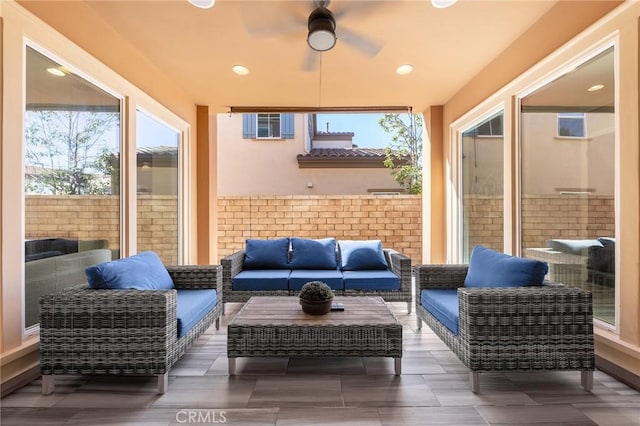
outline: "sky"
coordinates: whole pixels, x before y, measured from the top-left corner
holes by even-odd
[[[327,132],[327,122],[329,122],[329,132],[354,132],[353,142],[361,148],[385,148],[391,141],[391,134],[386,133],[378,123],[378,120],[384,116],[384,114],[365,113],[349,113],[345,114],[317,114],[317,123],[318,131]]]

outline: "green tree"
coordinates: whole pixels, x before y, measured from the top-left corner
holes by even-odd
[[[106,141],[107,132],[118,124],[119,117],[118,113],[83,111],[28,111],[26,118],[26,164],[27,168],[26,189],[27,193],[63,194],[67,195],[96,194],[104,195],[111,193],[111,163],[105,160],[116,148]]]
[[[423,121],[422,115],[418,114],[407,114],[406,120],[398,114],[384,114],[384,117],[380,118],[378,122],[384,131],[392,135],[392,140],[389,146],[385,148],[386,157],[384,163],[385,166],[390,169],[393,178],[411,194],[422,194],[422,143]]]

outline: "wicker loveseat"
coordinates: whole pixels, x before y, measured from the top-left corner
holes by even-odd
[[[170,266],[166,267],[176,289],[151,290],[95,289],[83,284],[45,295],[40,300],[40,367],[43,378],[42,392],[46,395],[54,392],[54,375],[82,374],[87,375],[158,375],[158,393],[164,393],[168,385],[168,373],[173,364],[181,357],[197,338],[215,322],[218,329],[222,308],[222,269],[220,265],[202,266]],[[185,305],[181,309],[178,302],[185,297],[187,310],[201,310],[190,322],[179,324],[178,318],[184,313]],[[187,312],[187,318],[193,313]]]
[[[288,296],[297,294],[306,281],[324,281],[331,286],[336,296],[379,296],[388,302],[407,302],[407,310],[411,313],[411,259],[395,250],[383,248],[379,240],[361,241],[336,241],[332,238],[317,240],[295,238],[274,240],[248,240],[245,248],[221,259],[223,271],[223,302],[247,302],[251,296]],[[260,244],[274,241],[276,247],[281,246],[280,255],[273,248],[267,252],[269,259],[260,258],[260,263],[256,263],[256,256],[252,253],[247,254],[248,250],[252,250],[252,244]],[[357,253],[346,260],[346,248],[356,248],[349,253]],[[374,254],[365,250],[361,253],[358,244],[368,249],[375,247]],[[238,278],[250,275],[249,286]],[[351,262],[355,257],[365,262]],[[272,259],[280,257],[276,262]]]
[[[465,287],[465,279],[469,269],[469,265],[416,265],[415,272],[416,312],[418,330],[423,320],[470,370],[471,391],[479,392],[479,372],[495,371],[580,370],[582,386],[587,390],[592,390],[594,355],[591,293],[584,290],[544,281],[543,285],[519,287]],[[454,315],[449,315],[450,322],[457,321],[457,331],[445,320],[438,319],[431,308],[426,307],[422,296],[424,290],[443,290],[454,289],[453,297],[458,299],[448,302],[458,310]]]

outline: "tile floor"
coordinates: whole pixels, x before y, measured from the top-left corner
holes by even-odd
[[[61,377],[56,380],[56,393],[42,397],[40,379],[1,400],[0,422],[3,426],[60,425],[137,425],[142,426],[194,424],[265,425],[534,425],[640,425],[640,393],[599,371],[595,372],[593,393],[582,390],[579,372],[561,372],[506,374],[481,373],[481,393],[470,393],[467,370],[427,326],[416,333],[415,316],[406,314],[406,304],[389,304],[404,325],[403,375],[399,377],[393,375],[393,360],[384,358],[307,359],[295,358],[237,359],[238,377],[227,376],[226,339],[226,322],[241,305],[229,303],[220,331],[210,328],[172,369],[168,392],[161,396],[155,395],[156,379],[144,377]]]

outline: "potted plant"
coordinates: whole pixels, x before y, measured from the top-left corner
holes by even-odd
[[[318,281],[311,281],[304,284],[299,295],[300,303],[303,311],[308,314],[317,315],[322,315],[328,313],[331,309],[334,294],[331,288],[326,283]]]

